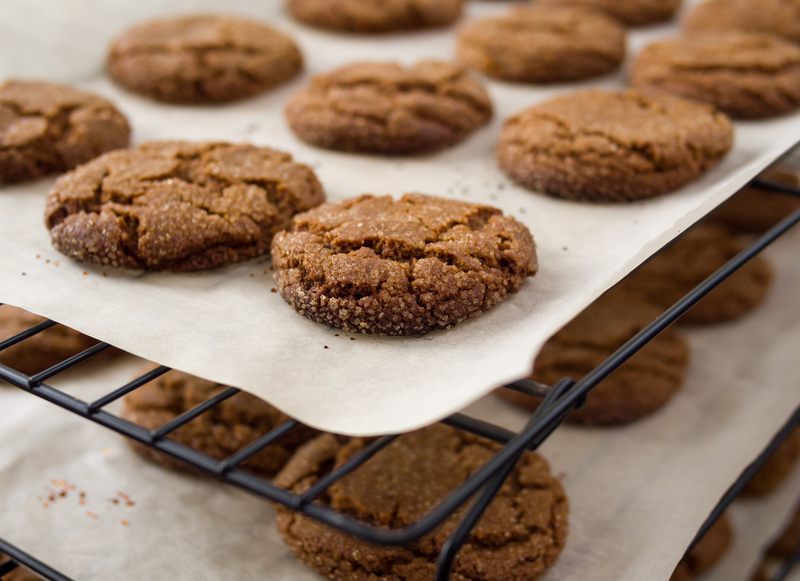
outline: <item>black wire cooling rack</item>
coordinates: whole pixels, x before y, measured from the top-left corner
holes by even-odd
[[[167,372],[169,368],[161,366],[91,402],[84,401],[62,392],[45,383],[52,377],[83,362],[109,348],[109,344],[101,343],[38,374],[29,376],[0,364],[0,379],[164,454],[182,461],[229,484],[283,505],[345,532],[373,543],[400,545],[416,541],[439,525],[472,497],[471,503],[443,547],[437,563],[436,581],[447,581],[456,554],[488,505],[523,453],[538,448],[563,421],[571,410],[582,405],[588,392],[670,325],[736,270],[800,221],[799,209],[758,239],[655,320],[580,381],[565,378],[550,386],[524,379],[505,386],[543,399],[522,432],[516,433],[462,414],[454,414],[441,422],[504,444],[502,448],[484,465],[417,522],[400,529],[378,528],[314,502],[334,482],[356,469],[398,436],[389,435],[378,438],[343,465],[330,473],[302,494],[295,494],[239,468],[242,463],[298,426],[298,421],[289,420],[229,457],[220,461],[167,438],[169,434],[239,392],[236,388],[228,388],[155,430],[147,430],[105,410],[106,406]],[[794,427],[800,424],[799,407],[791,419],[778,433],[766,449],[743,473],[721,500],[699,531],[689,550],[717,519]],[[67,577],[0,538],[0,550],[11,558],[0,564],[0,578],[21,564],[51,581],[72,581]],[[0,351],[22,342],[57,323],[46,321],[0,343]],[[800,188],[769,182],[758,178],[749,185],[800,197]],[[781,581],[800,558],[800,546],[797,552],[772,580]]]

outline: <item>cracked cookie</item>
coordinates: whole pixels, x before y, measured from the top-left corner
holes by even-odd
[[[690,182],[715,164],[732,147],[733,129],[727,117],[709,106],[664,94],[637,91],[613,92],[592,89],[557,97],[520,112],[506,121],[497,145],[496,152],[500,167],[510,178],[527,188],[570,199],[601,202],[615,202],[645,199],[672,191]]]
[[[701,223],[690,230],[639,267],[621,283],[632,294],[637,294],[659,307],[662,311],[670,307],[740,252],[748,245],[737,238],[726,228],[714,223]],[[690,325],[719,323],[737,318],[755,308],[764,300],[772,282],[772,270],[764,258],[756,256],[741,267],[680,318],[679,324]]]
[[[309,167],[292,161],[291,155],[267,148],[243,144],[175,142],[147,142],[135,149],[110,152],[57,179],[47,198],[45,219],[54,247],[71,258],[99,265],[150,270],[189,271],[214,268],[268,253],[273,236],[288,225],[292,216],[322,203],[324,198],[322,187]]]
[[[461,15],[463,0],[384,0],[377,2],[373,0],[287,0],[287,9],[298,20],[312,26],[340,31],[362,33],[379,33],[446,26],[452,23]]]
[[[114,41],[107,58],[107,70],[114,80],[132,91],[163,102],[182,104],[222,103],[254,95],[287,81],[301,70],[303,62],[301,53],[290,37],[266,25],[248,20],[221,16],[202,15],[150,21],[131,28]]]
[[[276,236],[272,248],[276,285],[283,298],[299,313],[315,321],[348,331],[392,335],[409,335],[449,328],[459,322],[479,315],[520,290],[525,277],[534,275],[538,268],[533,238],[525,226],[495,208],[418,194],[406,194],[396,202],[390,196],[376,197],[368,195],[325,205],[295,217],[290,227]]]
[[[98,341],[62,325],[55,325],[38,334],[0,352],[0,364],[30,376],[45,370],[95,345]],[[4,304],[0,309],[0,341],[4,341],[48,319],[19,308]]]
[[[742,496],[751,497],[757,497],[766,495],[777,489],[791,474],[800,458],[800,427],[796,427],[792,433],[788,436],[750,480],[742,491]]]
[[[170,434],[168,438],[219,460],[227,458],[291,418],[257,397],[241,391]],[[185,373],[172,370],[127,395],[124,400],[125,406],[122,417],[149,430],[157,429],[223,391],[227,387]],[[240,465],[242,469],[255,474],[270,477],[279,471],[298,447],[316,435],[316,431],[303,425],[299,425]],[[131,441],[133,448],[144,457],[172,469],[192,473],[196,472],[184,463],[161,454],[150,448]],[[143,373],[153,368],[149,366]]]
[[[507,15],[474,21],[463,27],[458,34],[456,50],[459,58],[468,65],[489,76],[512,81],[540,83],[572,81],[606,74],[618,68],[626,55],[625,28],[615,20],[598,11],[568,7],[533,5],[513,9]]]
[[[540,4],[547,5],[571,6],[596,9],[607,13],[627,25],[634,26],[648,25],[668,20],[672,18],[680,4],[682,0],[627,0],[623,1],[617,0],[538,0]]]
[[[10,80],[0,85],[0,185],[36,179],[51,173],[67,171],[107,151],[127,146],[130,132],[127,120],[110,102],[97,96],[60,85],[35,81]]]
[[[293,96],[286,106],[286,114],[290,127],[298,137],[317,146],[344,151],[387,154],[410,154],[440,149],[457,143],[478,127],[488,122],[492,115],[492,104],[485,89],[462,67],[439,61],[428,60],[407,67],[394,63],[357,63],[314,77],[310,85]]]
[[[670,581],[689,581],[699,576],[714,566],[724,555],[732,544],[733,532],[729,518],[723,513],[695,546],[680,562],[670,577]]]
[[[324,505],[381,528],[401,527],[416,521],[492,457],[500,445],[448,426],[436,424],[401,436],[353,472],[332,484],[319,500]],[[568,529],[568,502],[561,485],[551,474],[547,462],[536,453],[526,452],[467,538],[453,563],[452,578],[464,580],[497,581],[536,580],[556,562],[566,540]],[[310,518],[278,507],[277,528],[287,546],[299,559],[319,574],[336,581],[366,581],[379,578],[395,581],[416,581],[433,578],[439,552],[464,511],[463,507],[431,533],[416,542],[403,546],[377,546],[352,537]],[[326,433],[303,446],[275,479],[275,484],[299,493],[364,448],[366,441],[362,438],[343,439]]]
[[[800,4],[794,0],[707,0],[694,8],[684,20],[683,27],[689,33],[730,30],[768,34],[782,37],[793,42],[800,42]]]
[[[788,42],[768,35],[732,31],[710,33],[661,41],[649,45],[638,54],[630,70],[630,82],[634,87],[662,90],[685,98],[708,103],[734,118],[760,118],[780,115],[797,109],[800,105],[800,48]]]
[[[570,411],[568,422],[592,425],[619,425],[628,423],[655,412],[667,403],[683,384],[689,361],[689,348],[687,344],[671,327],[655,338],[598,385],[588,394],[586,404],[582,409]],[[624,288],[614,287],[597,300],[545,343],[535,362],[531,380],[552,385],[566,376],[579,381],[661,314],[661,310],[628,293]],[[496,392],[502,398],[531,411],[537,408],[541,400],[507,388],[502,388]]]

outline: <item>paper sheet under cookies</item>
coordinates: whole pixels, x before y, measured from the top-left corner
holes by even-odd
[[[589,429],[561,426],[540,450],[565,486],[571,507],[568,542],[557,565],[547,573],[543,581],[666,581],[697,530],[728,487],[767,444],[800,402],[800,313],[797,290],[800,286],[800,265],[796,255],[800,231],[795,231],[768,250],[778,273],[775,287],[762,307],[737,322],[687,333],[694,354],[685,386],[662,411],[625,428]],[[268,503],[213,481],[176,474],[144,461],[118,435],[16,389],[0,386],[0,536],[78,581],[128,581],[132,579],[314,581],[321,580],[293,558],[274,532],[274,513]],[[53,378],[56,386],[89,401],[134,374],[142,362],[105,360],[100,369]],[[490,395],[468,408],[466,412],[512,429],[521,429],[529,415]],[[784,497],[799,483],[797,471],[778,493]],[[745,581],[742,575],[725,577],[726,581]],[[62,498],[60,482],[69,489]]]
[[[297,38],[308,64],[302,77],[263,96],[220,107],[174,107],[140,98],[113,85],[101,69],[109,40],[128,26],[154,16],[219,10],[212,0],[161,2],[154,0],[120,3],[5,0],[0,7],[0,79],[23,76],[66,81],[108,97],[131,119],[134,143],[152,139],[174,139],[248,141],[285,150],[315,169],[331,201],[366,193],[399,195],[415,191],[498,206],[530,227],[537,242],[541,270],[521,291],[487,313],[448,330],[406,339],[349,334],[314,323],[292,311],[272,289],[274,285],[269,258],[206,273],[172,275],[102,269],[71,261],[54,250],[42,222],[44,198],[53,178],[0,191],[0,300],[49,317],[150,360],[253,392],[306,423],[340,433],[369,434],[409,430],[457,411],[499,385],[524,377],[543,342],[601,293],[656,250],[743,185],[795,142],[800,132],[800,113],[765,122],[737,123],[734,149],[712,170],[682,190],[647,202],[617,205],[594,205],[558,200],[524,190],[510,183],[496,166],[492,150],[504,119],[517,111],[558,94],[592,86],[616,89],[624,87],[624,72],[590,82],[540,87],[486,81],[497,109],[493,122],[456,147],[431,156],[389,159],[324,151],[303,144],[290,133],[282,114],[286,99],[313,75],[364,58],[410,62],[429,57],[452,58],[454,29],[378,37],[352,37],[312,30],[288,20],[278,1],[231,0],[224,10],[270,22]],[[678,33],[676,24],[633,31],[630,36],[631,54],[654,39]],[[513,2],[470,3],[466,19],[507,10]]]

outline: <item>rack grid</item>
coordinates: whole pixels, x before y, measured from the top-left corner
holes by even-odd
[[[399,529],[378,528],[314,502],[332,483],[356,469],[394,440],[398,435],[387,435],[377,439],[343,465],[330,473],[301,495],[293,493],[238,468],[243,462],[300,425],[296,420],[288,420],[229,457],[220,461],[167,438],[169,434],[240,391],[235,388],[228,388],[155,430],[147,430],[105,410],[106,406],[169,371],[168,367],[160,366],[92,402],[82,401],[44,383],[59,373],[76,366],[111,347],[108,343],[100,343],[32,377],[0,364],[0,379],[155,450],[186,463],[198,470],[253,494],[288,507],[352,535],[373,543],[399,545],[416,541],[439,525],[472,497],[471,503],[440,552],[436,573],[436,581],[447,581],[456,554],[490,502],[523,453],[538,448],[563,421],[572,409],[581,407],[588,392],[663,331],[735,271],[800,221],[800,209],[763,235],[675,304],[578,382],[566,377],[551,386],[524,379],[505,386],[543,399],[522,432],[516,433],[462,414],[455,414],[440,421],[500,443],[504,446],[485,464],[418,521]],[[723,497],[698,532],[687,552],[717,519],[794,427],[800,425],[800,407],[761,454],[742,474]],[[1,539],[0,550],[11,558],[0,564],[0,578],[21,564],[50,581],[72,581],[62,574]],[[48,320],[0,343],[0,351],[17,344],[56,324]],[[755,178],[749,185],[800,197],[800,188]],[[800,558],[799,549],[774,576],[773,581],[782,581]]]

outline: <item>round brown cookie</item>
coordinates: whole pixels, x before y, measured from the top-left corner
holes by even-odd
[[[615,20],[599,12],[578,8],[534,5],[516,8],[503,16],[478,20],[468,24],[459,31],[456,50],[459,58],[472,67],[490,76],[513,81],[541,83],[572,81],[606,74],[618,68],[626,55],[625,29]]]
[[[150,21],[131,28],[114,41],[107,58],[107,70],[114,80],[134,92],[168,103],[193,104],[226,102],[254,95],[284,82],[293,77],[301,70],[303,62],[301,53],[290,37],[264,24],[243,19],[209,15],[202,15]]]
[[[131,130],[126,119],[110,102],[97,96],[60,85],[35,81],[10,80],[0,85],[0,185],[36,179],[50,173],[67,171],[107,151],[127,146]]]
[[[630,81],[633,86],[663,90],[682,97],[708,103],[734,118],[760,118],[778,115],[797,109],[800,104],[800,47],[768,35],[729,31],[669,39],[651,44],[639,53],[630,69]]]
[[[308,86],[293,96],[285,109],[290,128],[303,140],[325,148],[347,151],[388,154],[410,154],[434,150],[455,144],[492,117],[492,104],[484,88],[468,74],[465,68],[440,61],[427,60],[408,67],[393,63],[361,63],[349,65],[326,74],[316,76]]]
[[[445,26],[451,24],[461,15],[463,0],[382,0],[378,2],[374,0],[287,0],[287,8],[292,15],[299,20],[312,26],[341,31],[361,33],[378,33]]]
[[[571,6],[597,9],[608,13],[627,25],[636,26],[646,25],[664,21],[673,17],[682,0],[552,0],[538,0],[539,4],[548,5]]]
[[[148,142],[135,149],[110,152],[57,179],[47,198],[45,219],[54,247],[71,258],[100,265],[151,270],[188,271],[214,268],[267,253],[274,234],[288,225],[292,215],[324,202],[324,191],[309,167],[292,161],[291,155],[271,149],[244,144],[173,142]]]
[[[639,200],[669,192],[690,182],[716,163],[732,147],[733,127],[726,117],[709,106],[664,94],[637,91],[611,92],[592,89],[557,97],[525,110],[507,120],[500,136],[496,151],[500,167],[510,177],[525,187],[568,199],[609,202]]]
[[[741,492],[742,496],[761,496],[771,493],[776,489],[787,479],[794,469],[800,456],[800,427],[797,427],[784,441],[755,475]]]
[[[780,559],[789,559],[800,546],[800,505],[797,510],[780,535],[769,547],[767,553],[770,556]]]
[[[568,422],[593,425],[618,425],[628,423],[657,411],[681,388],[688,367],[689,355],[688,344],[671,328],[655,338],[591,391],[583,408],[569,413]],[[661,314],[660,310],[629,294],[622,287],[614,287],[598,299],[547,342],[537,357],[531,379],[550,385],[565,377],[580,380]],[[504,399],[530,410],[536,409],[541,400],[510,389],[502,388],[496,392]]]
[[[257,397],[241,391],[170,434],[168,438],[219,460],[223,460],[291,418]],[[226,389],[226,387],[185,373],[172,370],[127,395],[122,417],[149,430],[157,429]],[[244,462],[241,466],[244,470],[263,476],[273,476],[280,470],[297,448],[318,433],[313,429],[300,425]],[[146,458],[173,469],[192,473],[196,472],[183,463],[140,444],[130,441],[134,449]]]
[[[737,232],[761,234],[765,232],[777,224],[791,213],[800,209],[800,197],[771,191],[752,186],[745,189],[724,203],[708,216],[707,220],[722,224]],[[766,181],[783,184],[796,187],[800,185],[797,174],[791,170],[778,167],[768,171],[763,176]]]
[[[782,37],[793,42],[800,42],[800,3],[795,0],[707,0],[694,8],[684,20],[683,27],[688,32],[704,32],[714,30],[737,30],[748,32],[769,34]]]
[[[402,436],[356,470],[333,484],[320,499],[321,503],[367,523],[384,528],[402,527],[418,520],[497,452],[499,445],[459,430],[438,424]],[[467,539],[454,562],[451,578],[459,580],[504,581],[534,581],[555,564],[566,540],[568,529],[568,503],[560,483],[551,475],[547,462],[538,454],[526,452]],[[298,558],[321,575],[337,581],[366,581],[380,578],[393,581],[416,581],[433,578],[438,555],[448,535],[453,531],[463,510],[459,510],[432,533],[404,547],[372,545],[280,506],[276,526],[285,543]],[[326,433],[302,447],[275,480],[276,484],[298,493],[307,489],[321,477],[365,447],[367,441],[359,438],[343,440]]]
[[[406,194],[396,202],[389,196],[377,197],[366,195],[323,206],[295,217],[290,227],[276,236],[272,248],[276,284],[283,298],[298,312],[315,321],[353,332],[399,335],[421,334],[437,329],[446,329],[463,320],[477,316],[500,302],[509,294],[519,291],[526,276],[534,276],[538,268],[534,241],[526,227],[496,208],[418,194]]]
[[[55,325],[38,334],[0,352],[0,363],[22,373],[31,376],[67,359],[95,345],[98,341],[62,325]],[[0,307],[0,341],[4,341],[48,319],[16,307],[4,305]]]
[[[723,513],[689,553],[678,565],[671,576],[669,581],[688,581],[697,577],[711,568],[722,558],[731,545],[733,534],[731,524],[727,516]]]
[[[748,244],[736,238],[726,227],[711,223],[701,223],[688,231],[636,270],[621,283],[632,294],[640,294],[663,311],[671,306],[745,248]],[[772,281],[772,271],[765,259],[758,256],[749,261],[681,317],[679,324],[711,324],[735,319],[756,307],[764,300]]]

